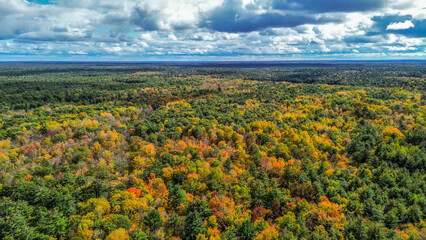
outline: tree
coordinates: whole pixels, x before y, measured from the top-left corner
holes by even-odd
[[[168,189],[171,189],[169,195],[168,202],[169,206],[170,206],[175,208],[185,203],[186,199],[186,195],[185,191],[181,189],[180,185],[175,185],[173,186],[172,186]]]
[[[130,240],[130,238],[128,234],[127,234],[125,229],[124,228],[120,228],[111,233],[107,236],[106,240]]]
[[[383,211],[380,206],[376,205],[372,199],[368,199],[364,202],[363,207],[363,215],[374,221],[382,222],[384,218],[383,213]]]
[[[154,209],[153,208],[144,218],[144,224],[148,226],[151,230],[151,232],[153,232],[163,226],[163,221],[158,210]]]
[[[130,236],[132,240],[148,240],[148,236],[142,231],[138,229],[135,229],[137,230],[132,231]]]
[[[207,229],[202,218],[199,213],[190,213],[186,216],[185,223],[185,238],[191,240],[195,240],[197,237],[197,235],[206,233]]]
[[[250,240],[254,238],[256,234],[254,227],[250,221],[248,220],[246,220],[242,222],[237,231],[237,235],[239,239],[244,240]]]
[[[422,220],[423,214],[422,210],[421,209],[418,205],[413,205],[409,207],[405,215],[407,216],[407,220],[412,223],[416,223]]]
[[[128,217],[128,216],[123,215],[119,214],[113,214],[108,216],[103,219],[103,226],[104,230],[108,233],[110,233],[115,230],[119,228],[123,228],[127,230],[129,230],[131,226],[131,223]]]
[[[387,227],[392,228],[396,228],[399,224],[401,221],[399,216],[400,216],[399,210],[397,208],[393,208],[392,210],[387,213],[386,214],[384,220]]]
[[[367,227],[362,218],[354,218],[356,219],[352,219],[345,225],[344,229],[344,233],[345,239],[354,240],[366,240],[368,239],[368,235],[367,231],[368,231]]]

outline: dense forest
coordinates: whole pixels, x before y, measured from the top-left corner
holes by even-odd
[[[80,240],[99,239],[248,240],[280,240],[307,239],[311,240],[426,239],[426,64],[422,62],[385,62],[221,63],[4,63],[0,65],[0,239],[65,239]]]

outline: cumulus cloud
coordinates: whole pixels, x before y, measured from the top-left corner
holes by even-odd
[[[374,23],[371,29],[366,35],[378,35],[391,33],[392,34],[398,34],[407,36],[424,38],[426,30],[426,19],[417,19],[410,15],[387,15],[383,16],[377,16],[371,17]]]
[[[389,24],[386,29],[389,30],[399,30],[406,29],[414,27],[414,24],[409,20],[407,20],[403,22],[393,23]]]
[[[155,30],[159,30],[165,27],[164,25],[165,25],[163,21],[162,20],[162,12],[159,10],[150,9],[149,6],[145,5],[143,6],[136,6],[133,10],[133,11],[131,15],[131,22],[137,26],[141,27],[144,30],[152,31]]]
[[[313,12],[347,12],[366,11],[370,11],[379,9],[384,7],[389,1],[385,0],[329,0],[276,0],[272,0],[272,6],[277,9],[290,10],[305,10]]]
[[[324,15],[313,16],[306,14],[298,14],[282,12],[270,11],[263,9],[264,6],[260,3],[259,4],[251,3],[247,5],[243,5],[243,0],[225,0],[222,5],[215,8],[211,11],[207,13],[202,21],[201,26],[209,28],[213,30],[227,32],[249,32],[274,27],[293,27],[305,24],[320,24],[328,22],[338,22],[343,19]]]
[[[0,0],[0,59],[8,59],[12,56],[28,56],[33,60],[50,58],[119,59],[164,59],[217,59],[286,58],[290,57],[309,58],[336,56],[392,56],[397,52],[408,54],[412,53],[419,57],[426,55],[426,3],[421,0],[258,0],[120,0]]]

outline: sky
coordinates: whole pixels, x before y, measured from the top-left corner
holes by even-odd
[[[404,59],[426,59],[426,0],[420,0],[165,0],[0,0],[0,61],[211,61],[312,60],[381,60]]]

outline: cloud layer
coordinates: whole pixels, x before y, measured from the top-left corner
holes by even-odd
[[[0,0],[0,60],[210,60],[252,60],[275,59],[375,59],[416,58],[424,59],[426,55],[426,2],[419,0],[271,0],[160,0],[153,1],[145,0],[31,0]]]

